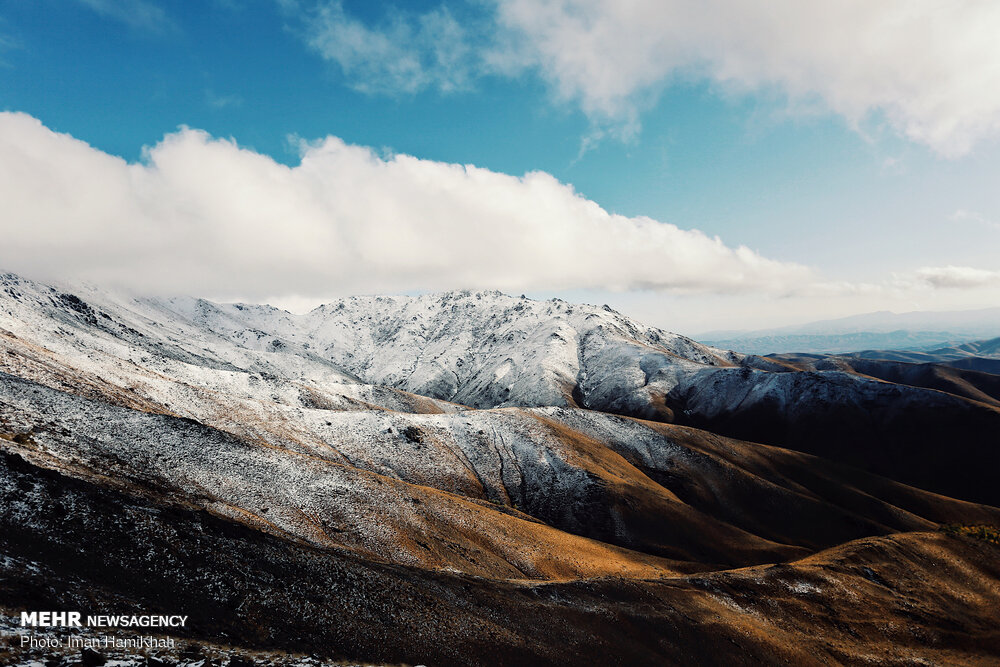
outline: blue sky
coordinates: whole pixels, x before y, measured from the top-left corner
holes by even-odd
[[[790,8],[780,17],[743,16],[762,36],[730,35],[717,17],[681,18],[682,2],[652,3],[636,24],[601,2],[434,2],[394,3],[233,0],[198,3],[145,0],[0,1],[0,106],[130,163],[152,165],[147,151],[184,126],[207,133],[209,142],[232,138],[247,156],[259,154],[288,167],[298,166],[306,143],[332,136],[386,159],[405,153],[429,164],[469,165],[515,177],[542,171],[613,216],[650,219],[719,238],[727,249],[746,246],[760,257],[792,268],[747,269],[738,257],[711,259],[703,279],[692,269],[633,275],[628,264],[659,262],[655,253],[610,252],[605,263],[623,267],[592,280],[567,268],[565,281],[526,265],[476,276],[466,268],[447,269],[448,258],[466,253],[456,245],[437,264],[403,269],[381,262],[357,265],[357,272],[393,274],[392,280],[351,281],[314,271],[314,289],[271,272],[264,286],[246,290],[206,272],[197,283],[176,282],[177,290],[204,289],[206,295],[307,304],[352,291],[396,291],[491,286],[613,304],[648,321],[691,333],[702,329],[760,327],[879,309],[930,310],[1000,306],[1000,142],[1000,101],[989,89],[1000,53],[970,33],[974,26],[996,25],[997,13],[914,18],[913,32],[936,30],[918,46],[896,35],[881,35],[857,70],[838,64],[847,54],[823,54],[824,41],[869,34],[883,17],[861,8],[824,17]],[[48,253],[46,242],[21,230],[18,259],[0,258],[24,272],[52,272],[23,258]],[[818,31],[815,41],[774,48],[767,31]],[[567,259],[555,238],[549,250],[570,264],[605,261],[590,245]],[[81,276],[131,280],[130,268],[107,272],[111,259],[96,267],[79,266]],[[470,214],[468,206],[441,203],[445,194],[421,204],[438,216]],[[346,215],[364,228],[366,213],[334,209],[323,212],[335,228]],[[543,215],[523,225],[511,245],[536,243],[531,225],[546,225]],[[941,64],[925,77],[918,55],[925,49]],[[9,230],[23,224],[10,209],[1,221]],[[416,214],[401,233],[418,232],[425,219]],[[731,270],[735,278],[716,281],[709,274]],[[670,247],[702,241],[679,236]],[[30,215],[42,215],[32,201],[23,202]],[[252,272],[232,260],[227,271]],[[93,229],[95,248],[107,229]]]

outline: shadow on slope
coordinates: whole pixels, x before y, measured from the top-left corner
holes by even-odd
[[[189,613],[188,636],[250,647],[273,648],[358,660],[456,665],[749,664],[783,662],[806,665],[871,661],[982,664],[1000,656],[1000,638],[994,614],[1000,603],[1000,549],[985,542],[937,533],[913,533],[861,540],[791,563],[651,581],[611,578],[547,584],[503,582],[376,563],[271,536],[194,509],[159,504],[32,466],[17,456],[0,456],[0,488],[7,503],[29,493],[46,503],[30,522],[17,512],[0,514],[3,553],[0,604],[9,609],[78,609],[85,613]]]
[[[1000,490],[993,472],[1000,467],[1000,407],[935,390],[879,381],[844,371],[768,372],[747,368],[706,372],[704,380],[675,388],[661,397],[673,413],[675,422],[732,437],[786,447],[842,462],[904,483],[952,497],[1000,506]]]

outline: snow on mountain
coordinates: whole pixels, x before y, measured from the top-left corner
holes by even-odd
[[[741,361],[739,356],[631,320],[607,307],[573,305],[559,300],[537,301],[491,292],[452,292],[414,297],[355,297],[328,304],[300,316],[267,305],[219,304],[192,298],[137,298],[84,287],[54,287],[8,275],[0,278],[0,328],[45,349],[48,361],[86,375],[93,386],[129,387],[134,400],[160,402],[163,411],[205,419],[205,397],[261,401],[295,407],[318,405],[349,407],[373,406],[421,412],[507,406],[582,406],[654,418],[669,417],[661,397],[704,367],[725,368]]]
[[[0,277],[0,371],[74,393],[141,410],[191,418],[269,443],[295,441],[303,452],[326,448],[323,442],[298,425],[300,410],[314,408],[337,410],[380,409],[420,412],[461,411],[460,406],[384,387],[365,384],[327,360],[307,352],[236,344],[197,324],[197,314],[190,319],[172,310],[165,310],[160,301],[135,298],[77,286],[73,288],[46,285],[7,274]],[[196,309],[210,309],[212,304],[191,300]]]
[[[162,305],[237,345],[314,354],[364,381],[477,408],[575,406],[648,419],[692,425],[731,436],[790,447],[825,456],[833,455],[846,462],[952,495],[993,503],[999,499],[987,474],[968,471],[964,460],[994,457],[993,434],[1000,425],[1000,413],[994,407],[926,387],[895,383],[837,369],[778,372],[762,368],[750,358],[643,325],[605,307],[512,297],[496,292],[452,292],[414,297],[357,297],[340,300],[299,316],[265,306],[222,305],[190,300],[173,300]],[[966,434],[955,446],[963,455],[941,462],[938,443],[951,440],[956,432]]]
[[[317,354],[365,381],[475,407],[588,405],[592,397],[601,404],[607,392],[641,394],[650,374],[672,366],[691,371],[702,366],[732,366],[741,356],[700,344],[688,338],[643,325],[606,307],[575,305],[560,300],[540,301],[508,296],[496,291],[478,292],[459,291],[413,297],[397,296],[354,297],[333,302],[299,317],[268,306],[224,305],[186,299],[170,299],[162,305],[240,346],[258,350],[286,349]]]
[[[513,297],[496,292],[453,292],[420,296],[360,297],[342,299],[299,316],[270,306],[214,303],[194,298],[137,298],[90,289],[57,288],[5,275],[0,282],[0,370],[58,389],[140,410],[191,418],[233,434],[311,455],[326,456],[332,435],[310,426],[312,410],[339,411],[389,410],[414,413],[453,413],[473,409],[513,407],[578,407],[703,428],[733,437],[790,447],[839,460],[919,486],[980,502],[997,502],[998,496],[985,466],[968,467],[968,460],[993,460],[1000,413],[995,406],[925,387],[900,384],[837,369],[790,372],[638,323],[608,308]],[[952,440],[956,433],[965,434],[951,446],[958,456],[942,461],[938,443]]]
[[[47,608],[118,607],[124,598],[140,608],[190,608],[198,633],[256,645],[264,637],[326,637],[354,648],[358,637],[371,639],[371,657],[399,635],[419,637],[426,647],[461,647],[460,640],[480,631],[492,656],[499,641],[522,647],[521,637],[507,634],[514,621],[534,631],[555,614],[589,615],[580,635],[552,641],[562,621],[539,633],[557,649],[552,664],[563,664],[564,650],[603,627],[602,635],[648,636],[650,604],[663,605],[665,637],[677,630],[677,605],[662,598],[689,585],[690,613],[708,609],[713,642],[720,627],[715,609],[738,610],[738,633],[760,593],[753,587],[720,585],[722,569],[766,563],[765,578],[810,565],[818,550],[866,537],[853,548],[870,551],[871,536],[934,529],[939,523],[1000,523],[1000,510],[954,498],[996,503],[998,409],[948,392],[876,380],[838,367],[825,370],[742,357],[637,323],[606,308],[510,297],[494,292],[344,299],[300,316],[273,308],[190,299],[139,298],[87,288],[48,285],[0,275],[0,574],[18,608],[60,594]],[[873,586],[871,577],[838,574],[834,579],[780,580],[767,602],[818,598],[823,604],[807,617],[822,617],[832,591],[848,590],[847,609],[856,608],[855,593],[837,582],[855,580],[862,592]],[[637,606],[633,627],[618,621],[623,599]],[[917,554],[897,568],[906,573],[927,560]],[[446,662],[466,665],[468,656],[457,649]],[[811,449],[826,459],[760,442]],[[899,551],[888,544],[884,563],[897,563]],[[525,610],[544,601],[538,616],[526,621]],[[929,492],[893,480],[925,482]]]

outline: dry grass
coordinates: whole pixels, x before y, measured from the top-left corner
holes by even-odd
[[[1000,546],[1000,529],[991,525],[981,524],[977,525],[955,524],[949,524],[941,527],[942,532],[953,535],[963,535]]]

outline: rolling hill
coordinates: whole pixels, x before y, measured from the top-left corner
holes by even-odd
[[[814,663],[923,660],[974,664],[1000,652],[992,617],[1000,597],[1000,547],[972,537],[938,531],[941,525],[1000,525],[996,484],[998,408],[994,376],[938,366],[925,370],[892,361],[746,357],[640,324],[608,308],[536,301],[489,292],[344,299],[300,316],[266,306],[130,296],[87,287],[47,285],[6,274],[0,285],[0,610],[78,608],[110,613],[191,612],[193,620],[181,636],[198,650],[229,656],[306,650],[330,659],[441,664],[683,664],[694,660]],[[0,655],[7,662],[33,659],[30,653]]]

